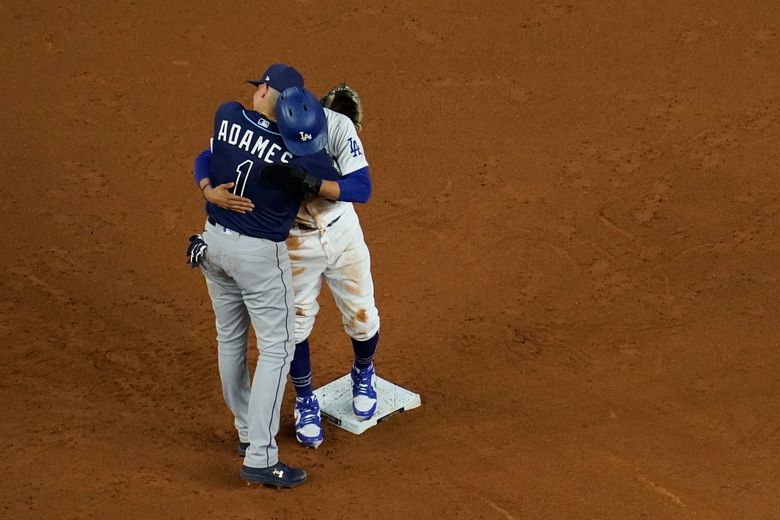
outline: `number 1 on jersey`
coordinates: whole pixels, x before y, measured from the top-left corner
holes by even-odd
[[[233,190],[233,194],[236,195],[243,196],[247,180],[250,172],[253,166],[253,160],[246,160],[238,165],[236,169],[237,175],[236,181]],[[243,184],[240,182],[243,174]],[[238,194],[239,186],[241,185],[240,192]]]

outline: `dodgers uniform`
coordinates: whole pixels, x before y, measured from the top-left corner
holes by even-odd
[[[370,269],[370,255],[352,202],[327,200],[319,196],[308,194],[304,199],[296,218],[287,243],[293,265],[295,297],[295,342],[300,343],[310,336],[319,308],[318,299],[323,278],[328,284],[342,317],[343,328],[350,338],[363,341],[371,338],[379,331],[380,321],[374,298],[374,289]],[[357,172],[367,171],[368,165],[361,143],[351,119],[341,114],[325,108],[328,125],[328,140],[325,151],[333,158],[341,177]]]

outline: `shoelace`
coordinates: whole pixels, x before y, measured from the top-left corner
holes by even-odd
[[[366,396],[372,398],[376,397],[376,393],[370,383],[371,381],[371,377],[373,374],[367,370],[367,371],[358,373],[358,378],[356,383],[357,389],[357,394]]]
[[[304,426],[310,424],[319,424],[321,419],[317,416],[318,406],[315,407],[313,401],[304,401],[302,402],[297,402],[296,407],[300,414],[300,418],[298,422],[299,425]]]

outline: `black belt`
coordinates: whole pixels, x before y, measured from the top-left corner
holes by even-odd
[[[318,229],[319,228],[312,227],[302,223],[294,222],[292,226],[293,229],[296,229],[304,231],[314,231]]]
[[[305,224],[296,222],[291,226],[295,229],[299,229],[305,231],[315,231],[319,228],[309,226]],[[218,224],[212,216],[208,214],[207,220],[209,224],[216,226]],[[339,216],[328,224],[326,227],[330,227],[341,218]]]
[[[284,239],[280,240],[280,239],[273,236],[241,233],[220,224],[215,220],[212,216],[208,215],[207,218],[208,223],[214,226],[222,229],[227,232],[232,233],[239,236],[243,236],[253,238],[267,240],[277,242],[284,241]]]
[[[246,235],[242,233],[239,233],[223,225],[218,223],[213,217],[209,215],[207,218],[208,223],[214,226],[218,226],[224,230],[229,231],[235,233],[239,235],[252,236],[250,235]],[[256,238],[262,238],[260,237],[253,237]]]
[[[223,230],[228,231],[235,233],[239,235],[243,235],[244,234],[240,233],[234,231],[229,228],[218,223],[213,217],[209,215],[207,218],[208,223],[216,227],[222,228]],[[244,235],[247,236],[251,236],[249,235]]]
[[[294,222],[292,228],[297,229],[304,231],[314,231],[318,230],[318,228],[310,226],[306,224],[298,222]],[[330,227],[341,218],[339,216],[328,224],[326,227]]]

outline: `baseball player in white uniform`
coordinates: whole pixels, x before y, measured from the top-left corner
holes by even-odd
[[[376,412],[377,400],[373,359],[379,336],[380,321],[374,298],[374,289],[370,266],[370,256],[353,202],[365,203],[371,195],[371,185],[366,157],[355,125],[350,118],[332,110],[325,109],[328,126],[328,140],[325,148],[342,177],[339,181],[325,181],[318,195],[311,194],[305,197],[287,241],[287,245],[292,263],[295,300],[295,334],[296,349],[290,373],[297,394],[295,412],[297,439],[306,446],[317,447],[323,441],[319,405],[313,393],[308,340],[319,309],[318,299],[323,279],[327,282],[341,315],[345,332],[351,339],[355,356],[351,372],[353,387],[353,412],[361,419],[370,418]]]

